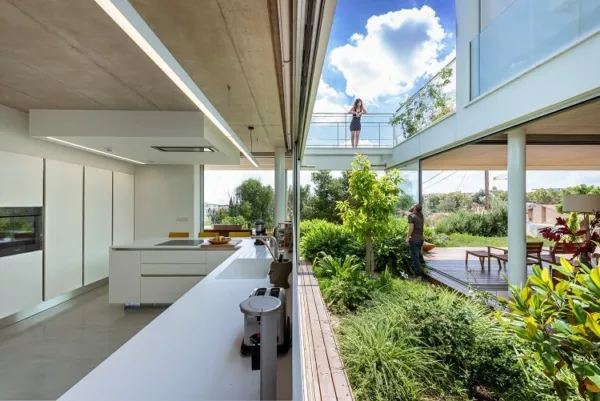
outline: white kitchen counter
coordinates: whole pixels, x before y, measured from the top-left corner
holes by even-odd
[[[250,359],[240,356],[240,346],[243,334],[243,316],[238,306],[251,292],[254,288],[269,285],[268,279],[216,279],[235,259],[270,259],[270,254],[264,246],[254,246],[252,240],[243,240],[240,249],[107,359],[61,397],[59,401],[106,400],[116,401],[157,400],[181,401],[186,400],[259,400],[259,382],[260,372],[251,370]],[[291,374],[291,352],[279,360],[280,382]],[[289,394],[290,389],[284,389],[280,384],[279,395]]]
[[[143,239],[134,241],[134,242],[121,245],[115,245],[110,248],[113,250],[200,250],[204,251],[217,250],[230,250],[240,249],[242,245],[239,245],[234,248],[225,248],[203,247],[199,245],[169,246],[162,246],[156,245],[167,241],[178,240],[192,240],[197,239],[202,240],[207,244],[207,238],[154,238],[152,239]]]

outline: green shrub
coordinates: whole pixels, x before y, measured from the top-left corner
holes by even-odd
[[[243,216],[227,216],[222,220],[222,224],[231,225],[241,225],[243,229],[247,229],[252,225],[248,222],[247,222]]]
[[[489,212],[483,213],[464,211],[453,213],[440,220],[435,227],[435,232],[443,234],[450,234],[457,233],[468,234],[476,236],[493,237],[502,237],[507,235],[508,224],[507,209],[504,207],[500,207]]]
[[[300,241],[300,255],[306,260],[313,262],[320,252],[324,252],[338,259],[342,259],[349,255],[355,255],[362,259],[365,254],[364,246],[345,229],[342,226],[327,222],[321,221],[313,222],[309,224],[305,224],[305,230],[308,226],[307,232],[302,237]]]
[[[358,400],[418,400],[501,400],[510,401],[533,400],[557,400],[552,394],[551,383],[537,366],[526,365],[518,356],[517,350],[524,345],[514,336],[505,336],[499,329],[499,324],[492,317],[487,307],[471,299],[442,288],[410,281],[395,279],[390,291],[386,293],[379,291],[355,314],[351,314],[342,319],[339,331],[340,352]],[[405,349],[410,349],[413,356],[397,360]],[[428,370],[422,367],[423,360],[428,364]]]
[[[364,267],[364,263],[354,256],[347,256],[343,259],[338,259],[321,252],[315,260],[315,264],[314,271],[317,278],[325,300],[331,310],[337,313],[343,313],[356,310],[359,306],[363,305],[366,300],[370,299],[373,292],[377,287],[379,281],[370,279],[366,273]]]
[[[439,381],[444,381],[446,374],[444,366],[439,362],[434,350],[427,349],[419,345],[419,339],[403,328],[402,323],[382,316],[373,321],[370,314],[354,316],[344,321],[340,328],[340,353],[357,400],[382,401],[411,401],[423,400],[430,387],[439,386]]]
[[[301,238],[306,235],[309,235],[313,230],[323,228],[321,227],[333,224],[325,220],[316,219],[312,220],[302,220],[300,223],[300,236]]]

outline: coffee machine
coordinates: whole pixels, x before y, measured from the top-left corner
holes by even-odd
[[[266,236],[267,234],[266,226],[264,222],[262,221],[257,221],[255,224],[254,232],[255,231],[254,235],[259,236]],[[265,243],[258,239],[255,240],[255,245],[265,245],[263,244]]]

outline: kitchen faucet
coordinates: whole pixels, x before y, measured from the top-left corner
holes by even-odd
[[[279,246],[278,242],[276,238],[272,236],[268,236],[256,235],[251,237],[253,239],[257,240],[261,242],[266,246],[274,260],[276,263],[278,260]]]

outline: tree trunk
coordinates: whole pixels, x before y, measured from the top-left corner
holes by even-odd
[[[374,272],[374,263],[373,242],[372,237],[371,235],[367,235],[366,242],[366,269],[369,276],[372,276]]]

